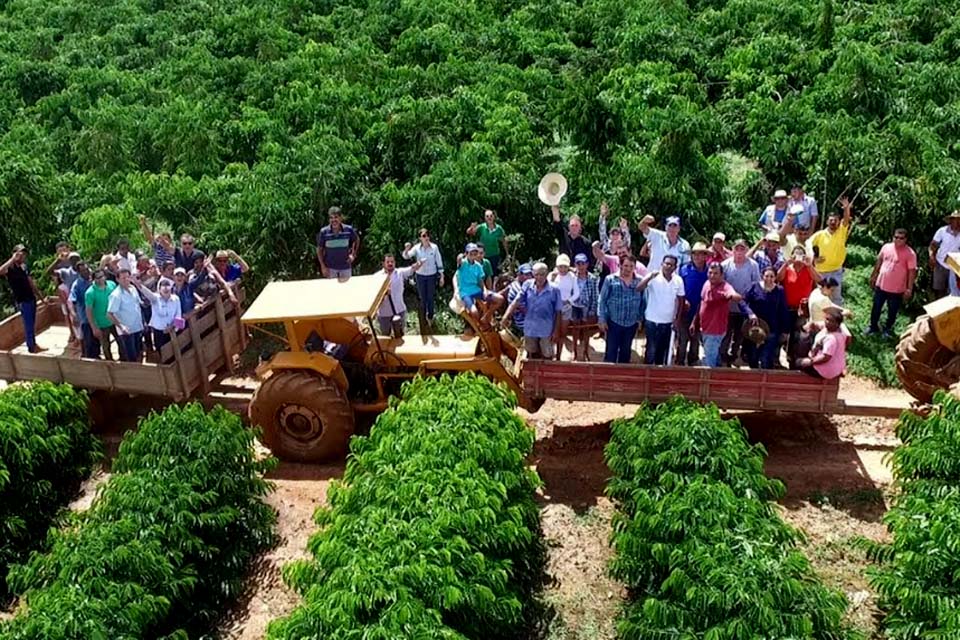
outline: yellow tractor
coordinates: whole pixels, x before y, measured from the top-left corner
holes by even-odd
[[[344,281],[329,279],[269,283],[241,318],[243,323],[271,334],[270,326],[282,325],[285,336],[273,333],[289,346],[258,367],[261,382],[248,407],[251,422],[262,427],[264,444],[282,459],[309,462],[343,458],[356,424],[383,411],[402,383],[418,374],[466,371],[478,372],[510,386],[521,405],[528,404],[517,380],[518,354],[517,345],[506,332],[482,331],[475,324],[473,336],[433,335],[411,335],[396,339],[375,334],[373,319],[388,289],[388,276],[381,274],[351,277]]]
[[[960,315],[960,296],[947,296],[924,306],[925,314],[918,317],[901,336],[896,353],[896,371],[902,385],[913,397],[922,402],[929,402],[937,389],[953,388],[960,395]],[[956,275],[960,275],[960,253],[950,253],[946,261]]]

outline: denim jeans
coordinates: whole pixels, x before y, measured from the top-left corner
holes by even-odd
[[[645,360],[645,364],[666,365],[669,350],[671,346],[670,338],[672,331],[672,324],[668,323],[656,323],[645,321],[646,345]]]
[[[728,316],[728,329],[726,334],[724,335],[721,347],[721,358],[725,360],[729,359],[730,364],[740,356],[741,347],[743,343],[742,326],[746,319],[746,315],[739,312],[731,312]]]
[[[84,358],[93,359],[100,359],[100,354],[101,346],[100,341],[94,335],[91,326],[87,323],[81,324],[82,338],[82,350]]]
[[[439,274],[428,275],[424,276],[417,273],[416,278],[417,288],[421,303],[426,316],[429,320],[433,320],[435,313],[435,301]]]
[[[638,327],[637,323],[626,327],[608,321],[606,336],[606,344],[604,361],[612,363],[629,363],[631,358],[632,348],[632,343]]]
[[[709,367],[720,367],[720,348],[724,338],[724,335],[701,334],[704,348],[704,364]]]
[[[37,346],[36,341],[36,314],[37,304],[35,300],[33,301],[17,303],[17,308],[21,314],[24,327],[26,345],[29,351],[34,352]]]
[[[884,304],[887,304],[888,312],[887,320],[883,327],[884,332],[890,332],[893,327],[903,299],[903,294],[886,292],[875,286],[870,321],[870,329],[875,332],[879,330],[879,324]]]
[[[142,350],[143,346],[142,341],[142,331],[129,334],[118,334],[118,343],[120,347],[120,361],[141,363]]]

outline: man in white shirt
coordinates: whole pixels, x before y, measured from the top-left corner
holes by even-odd
[[[682,278],[675,274],[678,262],[677,257],[673,255],[663,256],[659,272],[653,270],[641,282],[638,288],[647,290],[647,302],[645,314],[645,329],[646,341],[645,364],[666,365],[669,351],[673,347],[671,338],[674,329],[680,326],[684,304],[685,291]]]
[[[395,256],[391,254],[386,254],[383,259],[383,269],[377,273],[388,275],[390,283],[388,290],[378,310],[378,323],[381,334],[387,336],[399,332],[395,337],[402,337],[404,330],[407,310],[403,296],[404,282],[408,279],[424,264],[422,260],[408,267],[396,268]],[[393,327],[397,327],[396,332]]]
[[[946,263],[946,258],[949,253],[960,251],[960,208],[949,214],[945,219],[947,224],[937,230],[929,247],[929,259],[930,267],[933,273],[933,287],[935,298],[945,297],[948,293],[952,295],[960,295],[955,278]]]
[[[802,184],[796,183],[791,186],[791,197],[786,204],[789,212],[795,207],[799,207],[803,210],[798,212],[798,216],[794,224],[799,227],[805,227],[813,230],[817,229],[819,215],[817,201],[813,198],[805,193]]]
[[[126,269],[120,269],[118,276],[118,286],[110,295],[107,311],[107,316],[116,328],[121,360],[128,362],[140,362],[142,354],[142,337],[144,328],[141,307],[141,300],[138,292],[132,281],[131,272]]]
[[[650,259],[648,265],[648,269],[655,271],[660,269],[663,258],[667,255],[672,255],[677,258],[678,266],[682,266],[691,261],[691,248],[689,243],[679,236],[680,228],[680,219],[676,216],[666,217],[666,231],[652,228],[655,219],[652,215],[647,215],[639,222],[639,229],[650,244]]]

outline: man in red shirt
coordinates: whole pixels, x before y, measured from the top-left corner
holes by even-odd
[[[715,263],[709,265],[707,282],[703,286],[699,313],[695,316],[690,328],[691,336],[700,333],[704,347],[704,363],[709,367],[720,367],[720,346],[728,327],[729,307],[730,302],[738,303],[739,311],[747,316],[750,323],[756,323],[756,317],[732,286],[724,280],[722,265]]]
[[[883,338],[889,338],[900,307],[902,302],[908,300],[912,295],[917,273],[917,257],[913,249],[908,246],[906,229],[895,229],[893,241],[884,245],[878,254],[870,280],[874,293],[869,329],[866,334],[874,334],[879,332],[879,320],[885,303],[888,309],[887,321],[883,329]]]
[[[820,283],[822,278],[813,265],[812,258],[807,258],[805,248],[801,245],[796,245],[790,257],[780,268],[778,272],[778,281],[783,285],[788,313],[787,327],[790,332],[787,352],[789,361],[792,365],[797,357],[802,322],[801,318],[806,306],[806,301],[815,286]]]

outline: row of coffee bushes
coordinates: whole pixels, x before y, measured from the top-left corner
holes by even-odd
[[[892,455],[893,475],[900,491],[885,519],[893,541],[886,545],[868,544],[871,554],[881,565],[871,574],[871,583],[880,597],[880,607],[885,610],[884,629],[889,638],[960,638],[960,398],[941,392],[934,399],[937,408],[926,418],[905,412],[897,428],[897,434],[903,443]]]
[[[304,603],[288,617],[272,622],[267,637],[272,640],[323,638],[471,638],[488,640],[519,637],[529,623],[533,594],[541,579],[544,554],[535,495],[540,480],[524,461],[533,448],[534,434],[513,412],[514,400],[508,392],[473,374],[417,380],[406,384],[401,399],[379,417],[368,438],[354,439],[343,482],[330,490],[329,507],[319,510],[315,518],[320,528],[308,544],[314,558],[289,565],[283,573],[287,582],[304,596]]]
[[[207,414],[197,403],[183,407],[173,406],[142,421],[138,431],[125,437],[113,465],[113,473],[88,511],[80,515],[72,526],[53,531],[50,553],[34,554],[27,563],[11,569],[8,584],[21,598],[17,615],[0,628],[1,640],[64,640],[80,638],[153,638],[174,635],[178,637],[209,627],[223,604],[238,595],[251,558],[274,539],[275,513],[261,500],[270,487],[261,475],[273,465],[273,459],[257,460],[253,447],[254,433],[245,428],[238,417],[220,408]]]
[[[629,601],[617,628],[621,638],[706,638],[717,640],[744,638],[788,638],[839,639],[853,636],[842,624],[846,603],[842,594],[826,589],[816,578],[808,561],[795,547],[799,534],[780,519],[772,502],[784,494],[783,484],[763,475],[763,448],[749,444],[738,422],[722,420],[717,409],[676,399],[655,408],[642,407],[633,418],[615,422],[605,457],[613,475],[607,491],[620,507],[614,520],[612,573],[628,587]]]
[[[46,382],[17,384],[0,391],[0,601],[7,595],[5,578],[9,566],[22,560],[45,540],[48,527],[55,524],[64,506],[101,456],[99,441],[90,434],[87,397],[83,392]]]

